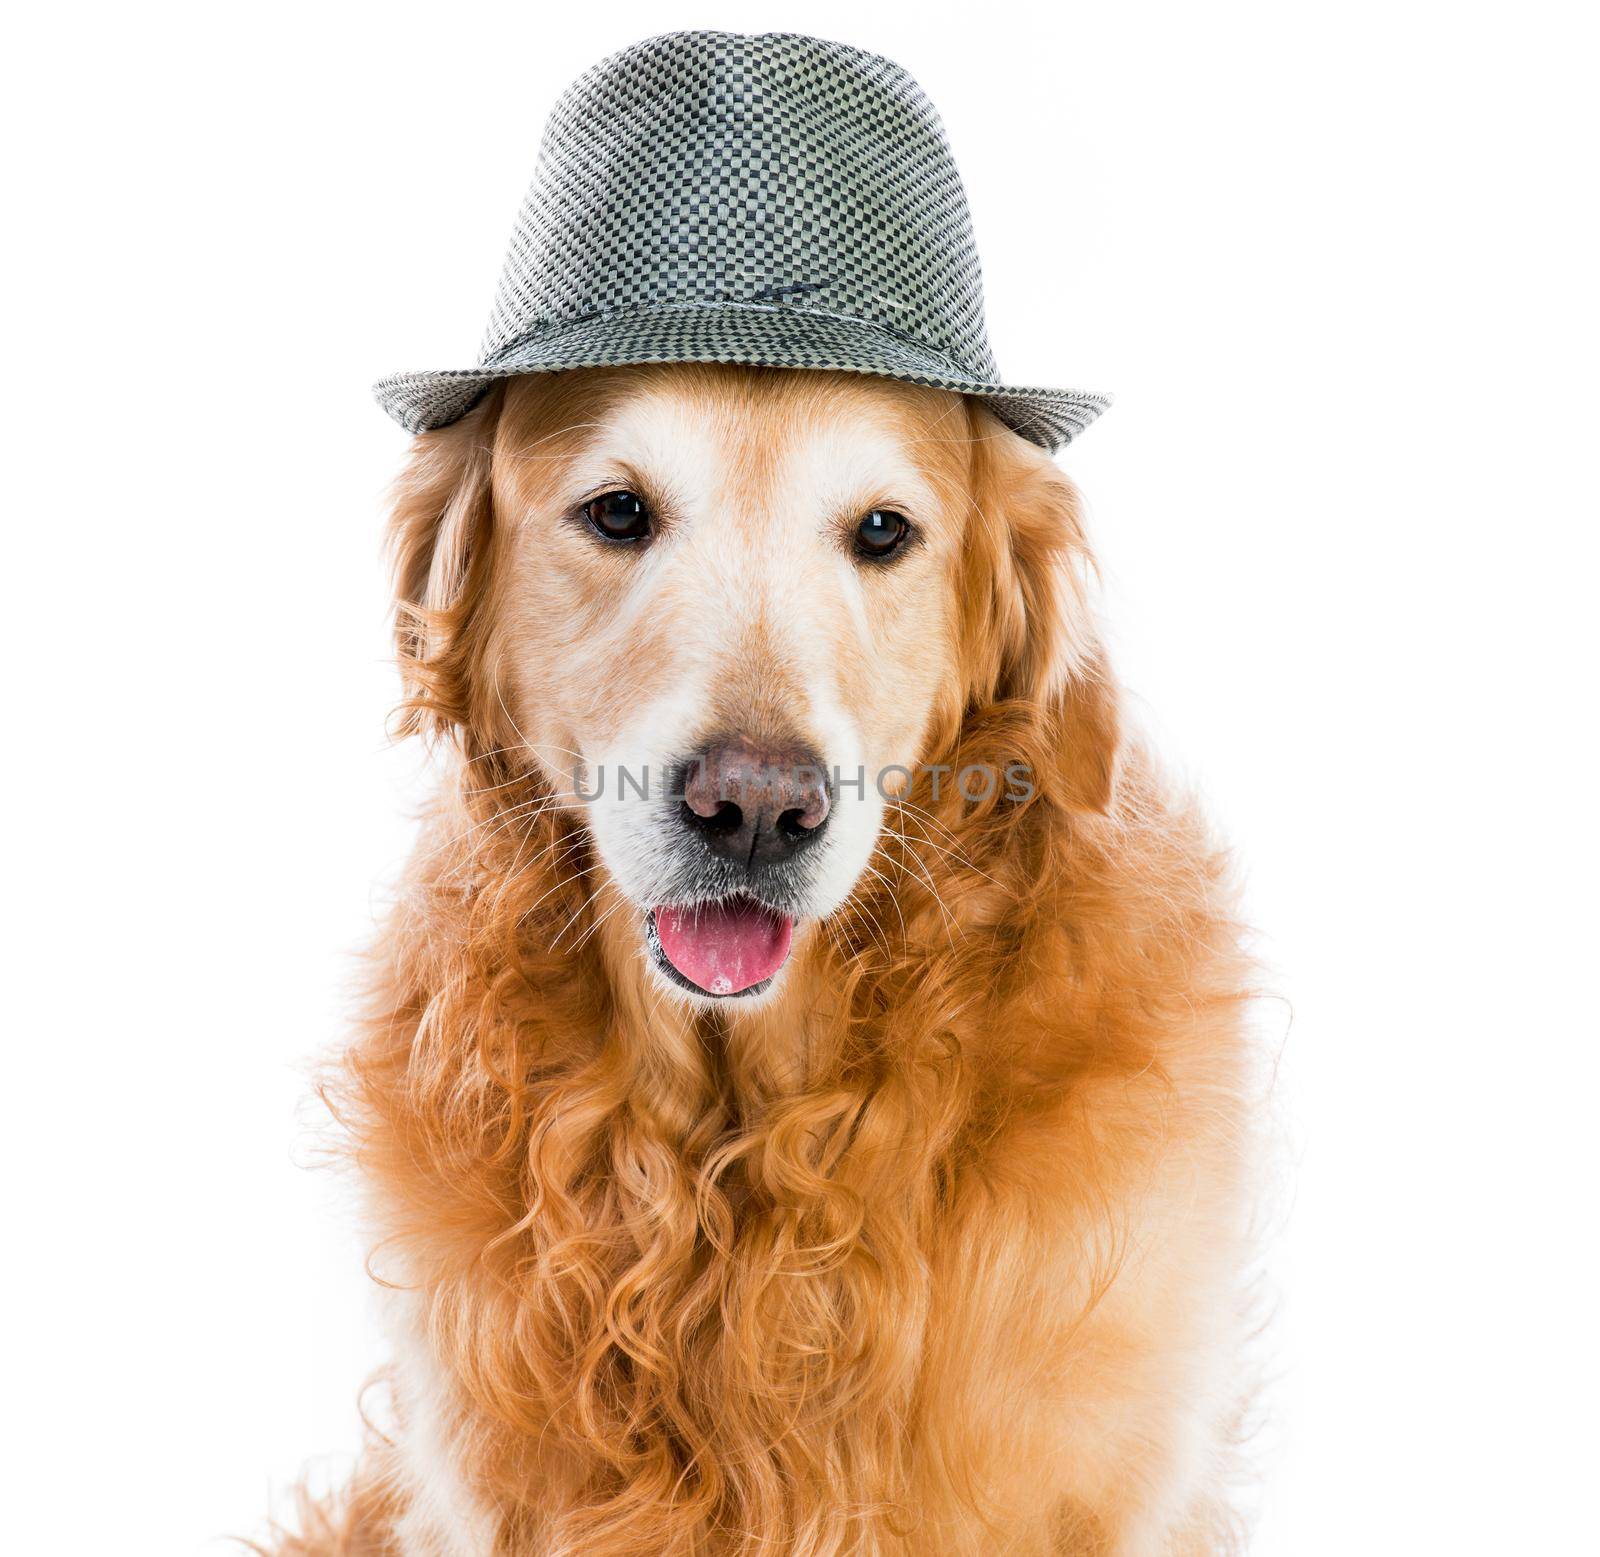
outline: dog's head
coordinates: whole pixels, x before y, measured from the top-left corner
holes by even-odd
[[[793,944],[870,880],[887,810],[938,768],[972,714],[1005,701],[1054,722],[1062,766],[1048,781],[1068,804],[1104,809],[1112,784],[1118,724],[1083,601],[1084,550],[1075,492],[1047,458],[974,403],[941,391],[852,375],[706,366],[651,366],[512,379],[459,424],[419,437],[393,521],[411,723],[450,733],[485,773],[533,777],[579,821],[644,961],[665,986],[693,1002],[758,997],[776,983]],[[1044,774],[967,774],[966,789],[1036,789]]]

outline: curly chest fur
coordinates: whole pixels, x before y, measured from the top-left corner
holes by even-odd
[[[408,1323],[421,1365],[401,1370],[401,1416],[411,1443],[435,1444],[416,1480],[428,1489],[399,1527],[417,1532],[445,1484],[466,1502],[484,1535],[460,1553],[753,1553],[778,1536],[777,1551],[839,1554],[1097,1551],[1104,1506],[1139,1454],[1176,1480],[1184,1433],[1216,1436],[1215,1380],[1187,1379],[1159,1410],[1140,1400],[1176,1358],[1224,1339],[1230,1235],[1173,1210],[1171,1185],[1202,1172],[1219,1187],[1229,1174],[1219,1154],[1171,1146],[1169,1130],[1189,1128],[1163,1074],[1136,1071],[1134,1053],[1082,1052],[1068,1084],[1059,1072],[1020,1083],[1018,1011],[1006,1036],[1007,1088],[995,1086],[991,1004],[958,1028],[930,1023],[901,1034],[893,1065],[866,1051],[812,1084],[750,1096],[762,1067],[738,1067],[705,1029],[632,1050],[622,1039],[550,1062],[521,1090],[502,1086],[534,1040],[515,1023],[435,1070],[432,1037],[449,1029],[432,1007],[385,1095],[431,1120],[455,1119],[456,1138],[423,1146],[417,1120],[392,1119],[387,1150],[407,1150],[408,1224],[427,1226],[427,1255]],[[457,1554],[439,1531],[463,1527],[458,1512],[401,1552]],[[1064,1013],[1039,1038],[1053,1053],[1072,1052],[1080,1034]]]

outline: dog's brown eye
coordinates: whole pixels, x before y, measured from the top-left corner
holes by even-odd
[[[639,541],[650,534],[650,514],[643,500],[635,493],[628,491],[614,491],[591,500],[585,505],[584,514],[593,529],[603,538],[612,541]]]
[[[902,515],[890,510],[874,510],[861,519],[856,529],[854,539],[857,555],[875,560],[886,557],[900,547],[910,532],[910,524]]]

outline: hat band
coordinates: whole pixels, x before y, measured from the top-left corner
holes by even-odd
[[[918,336],[886,324],[843,313],[800,304],[727,300],[706,301],[689,299],[625,305],[607,309],[597,309],[563,319],[538,321],[535,327],[484,357],[482,367],[500,368],[508,365],[530,347],[583,324],[612,319],[647,318],[667,314],[697,312],[711,314],[740,312],[821,319],[885,335],[936,360],[952,377],[982,382],[994,375],[994,370],[975,369]]]

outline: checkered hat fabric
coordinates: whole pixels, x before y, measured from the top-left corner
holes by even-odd
[[[580,367],[665,362],[720,362],[848,371],[925,384],[985,398],[1003,421],[1046,449],[1063,447],[1110,403],[1106,396],[1076,391],[1011,387],[999,382],[984,323],[981,272],[966,200],[938,115],[917,84],[896,64],[845,45],[798,35],[682,32],[646,40],[596,65],[567,89],[548,121],[534,179],[519,215],[478,365],[468,369],[395,374],[374,386],[380,405],[415,433],[456,421],[499,378]]]

